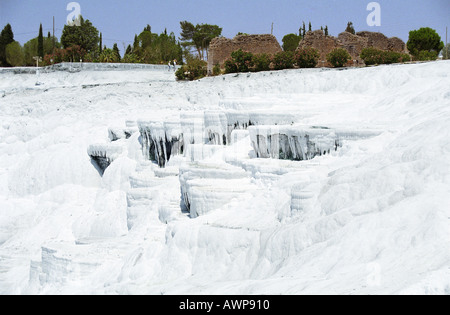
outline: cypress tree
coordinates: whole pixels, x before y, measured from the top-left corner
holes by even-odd
[[[127,55],[132,53],[132,49],[131,45],[128,45],[126,50],[125,55]]]
[[[139,47],[139,40],[137,35],[135,34],[133,46],[133,50],[135,53],[138,49]]]
[[[99,53],[101,54],[103,50],[102,39],[102,33],[100,33],[99,40]]]
[[[355,35],[356,33],[352,22],[348,22],[347,27],[345,31]]]
[[[310,21],[309,24],[309,31],[312,31],[312,26]]]
[[[117,43],[114,43],[113,47],[113,51],[116,55],[119,62],[121,59],[120,53]]]
[[[326,26],[324,31],[326,36],[328,36],[329,35],[328,30],[328,26]]]
[[[9,66],[9,65],[6,60],[6,46],[13,42],[14,42],[14,36],[12,30],[11,25],[8,23],[4,28],[0,34],[0,65],[5,66]]]
[[[42,24],[40,24],[38,40],[38,56],[43,58],[44,56],[44,44],[43,35]]]

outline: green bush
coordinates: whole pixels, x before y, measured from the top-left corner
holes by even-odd
[[[420,61],[431,61],[436,60],[438,56],[438,52],[434,51],[430,51],[422,50],[423,51],[419,51],[414,57],[415,60]]]
[[[284,51],[276,54],[273,58],[273,66],[275,70],[277,70],[290,69],[294,67],[294,62],[295,64],[294,57],[294,53],[291,51]]]
[[[186,65],[184,65],[178,69],[175,73],[176,76],[178,80],[196,80],[205,77],[207,74],[207,64],[205,61],[198,59],[193,59],[188,61]]]
[[[253,59],[253,54],[249,52],[245,52],[241,49],[238,50],[231,53],[231,59],[226,61],[225,64],[225,72],[228,73],[245,72],[249,72],[252,67],[254,66]]]
[[[221,74],[222,72],[219,64],[216,64],[213,68],[213,76],[217,76]]]
[[[267,54],[264,53],[260,54],[254,55],[253,59],[254,65],[254,69],[252,69],[256,72],[264,71],[268,71],[271,70],[270,67],[272,60],[271,56]]]
[[[316,67],[317,64],[320,57],[319,51],[316,49],[311,47],[307,47],[307,48],[300,49],[295,52],[295,54],[294,58],[296,63],[298,67],[303,68],[312,68]]]
[[[238,68],[236,64],[232,59],[229,59],[224,62],[225,73],[236,73],[238,72]]]
[[[408,54],[390,51],[385,51],[373,48],[366,48],[362,50],[360,57],[364,60],[364,61],[367,66],[379,64],[388,64],[406,62],[410,61],[410,57]]]
[[[384,51],[370,47],[368,48],[363,49],[360,55],[361,59],[363,59],[366,65],[368,66],[372,65],[381,64],[383,63],[383,55]]]
[[[326,56],[328,62],[334,66],[332,67],[343,67],[347,62],[351,60],[351,57],[347,50],[346,50],[342,48],[337,48],[332,51]]]

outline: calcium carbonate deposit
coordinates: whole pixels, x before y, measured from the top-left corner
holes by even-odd
[[[38,77],[32,71],[0,72],[0,294],[9,294],[390,294],[431,293],[450,295],[450,61],[341,70],[323,69],[293,70],[218,76],[191,82],[176,82],[174,74],[164,67],[132,68],[127,69],[82,67],[73,71],[64,67],[42,70]]]

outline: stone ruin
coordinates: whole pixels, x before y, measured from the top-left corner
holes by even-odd
[[[318,50],[320,55],[319,61],[317,67],[328,67],[332,66],[326,60],[326,55],[336,48],[343,48],[348,51],[352,58],[346,66],[363,66],[364,62],[360,57],[361,52],[365,48],[371,47],[387,51],[393,51],[403,53],[407,53],[406,45],[402,40],[396,37],[388,38],[383,33],[365,31],[356,33],[356,35],[346,32],[341,33],[336,37],[325,35],[322,30],[315,30],[317,31],[307,32],[304,38],[300,42],[298,48],[312,47]]]
[[[208,73],[212,72],[213,67],[218,64],[222,67],[225,61],[231,58],[231,54],[232,52],[240,49],[256,54],[264,53],[272,55],[282,51],[281,47],[275,36],[268,34],[264,34],[260,35],[238,35],[231,39],[220,37],[213,39],[210,44],[208,54]]]
[[[400,39],[396,37],[388,38],[383,33],[365,31],[356,33],[356,35],[346,32],[342,32],[336,37],[325,35],[322,30],[308,31],[305,36],[300,42],[298,48],[312,47],[318,49],[320,56],[317,67],[332,67],[326,60],[326,55],[336,48],[344,48],[349,52],[352,58],[346,66],[364,66],[364,62],[360,57],[361,52],[365,48],[371,47],[387,51],[392,51],[406,53],[407,51],[406,44]],[[260,35],[238,35],[231,39],[222,37],[214,38],[210,44],[208,54],[208,73],[212,73],[213,67],[217,64],[223,68],[224,62],[231,58],[231,53],[239,49],[256,54],[264,53],[272,55],[282,51],[281,47],[275,36],[268,34]]]

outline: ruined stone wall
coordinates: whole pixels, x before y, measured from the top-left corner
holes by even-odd
[[[213,39],[210,44],[208,54],[208,72],[212,70],[215,65],[218,64],[222,67],[225,61],[230,58],[232,52],[240,49],[256,54],[264,53],[271,54],[275,54],[282,51],[282,49],[275,36],[268,34],[262,35],[239,35],[231,39],[221,37]]]
[[[327,67],[331,66],[326,60],[326,55],[336,48],[343,48],[347,50],[353,59],[346,66],[363,66],[365,62],[359,57],[364,48],[372,47],[383,50],[401,52],[406,52],[406,44],[400,39],[396,37],[388,38],[383,33],[369,32],[359,32],[354,35],[347,32],[340,33],[337,38],[332,36],[325,36],[321,30],[311,32],[307,32],[304,39],[300,42],[298,47],[301,48],[312,47],[318,49],[320,56],[317,67]]]

